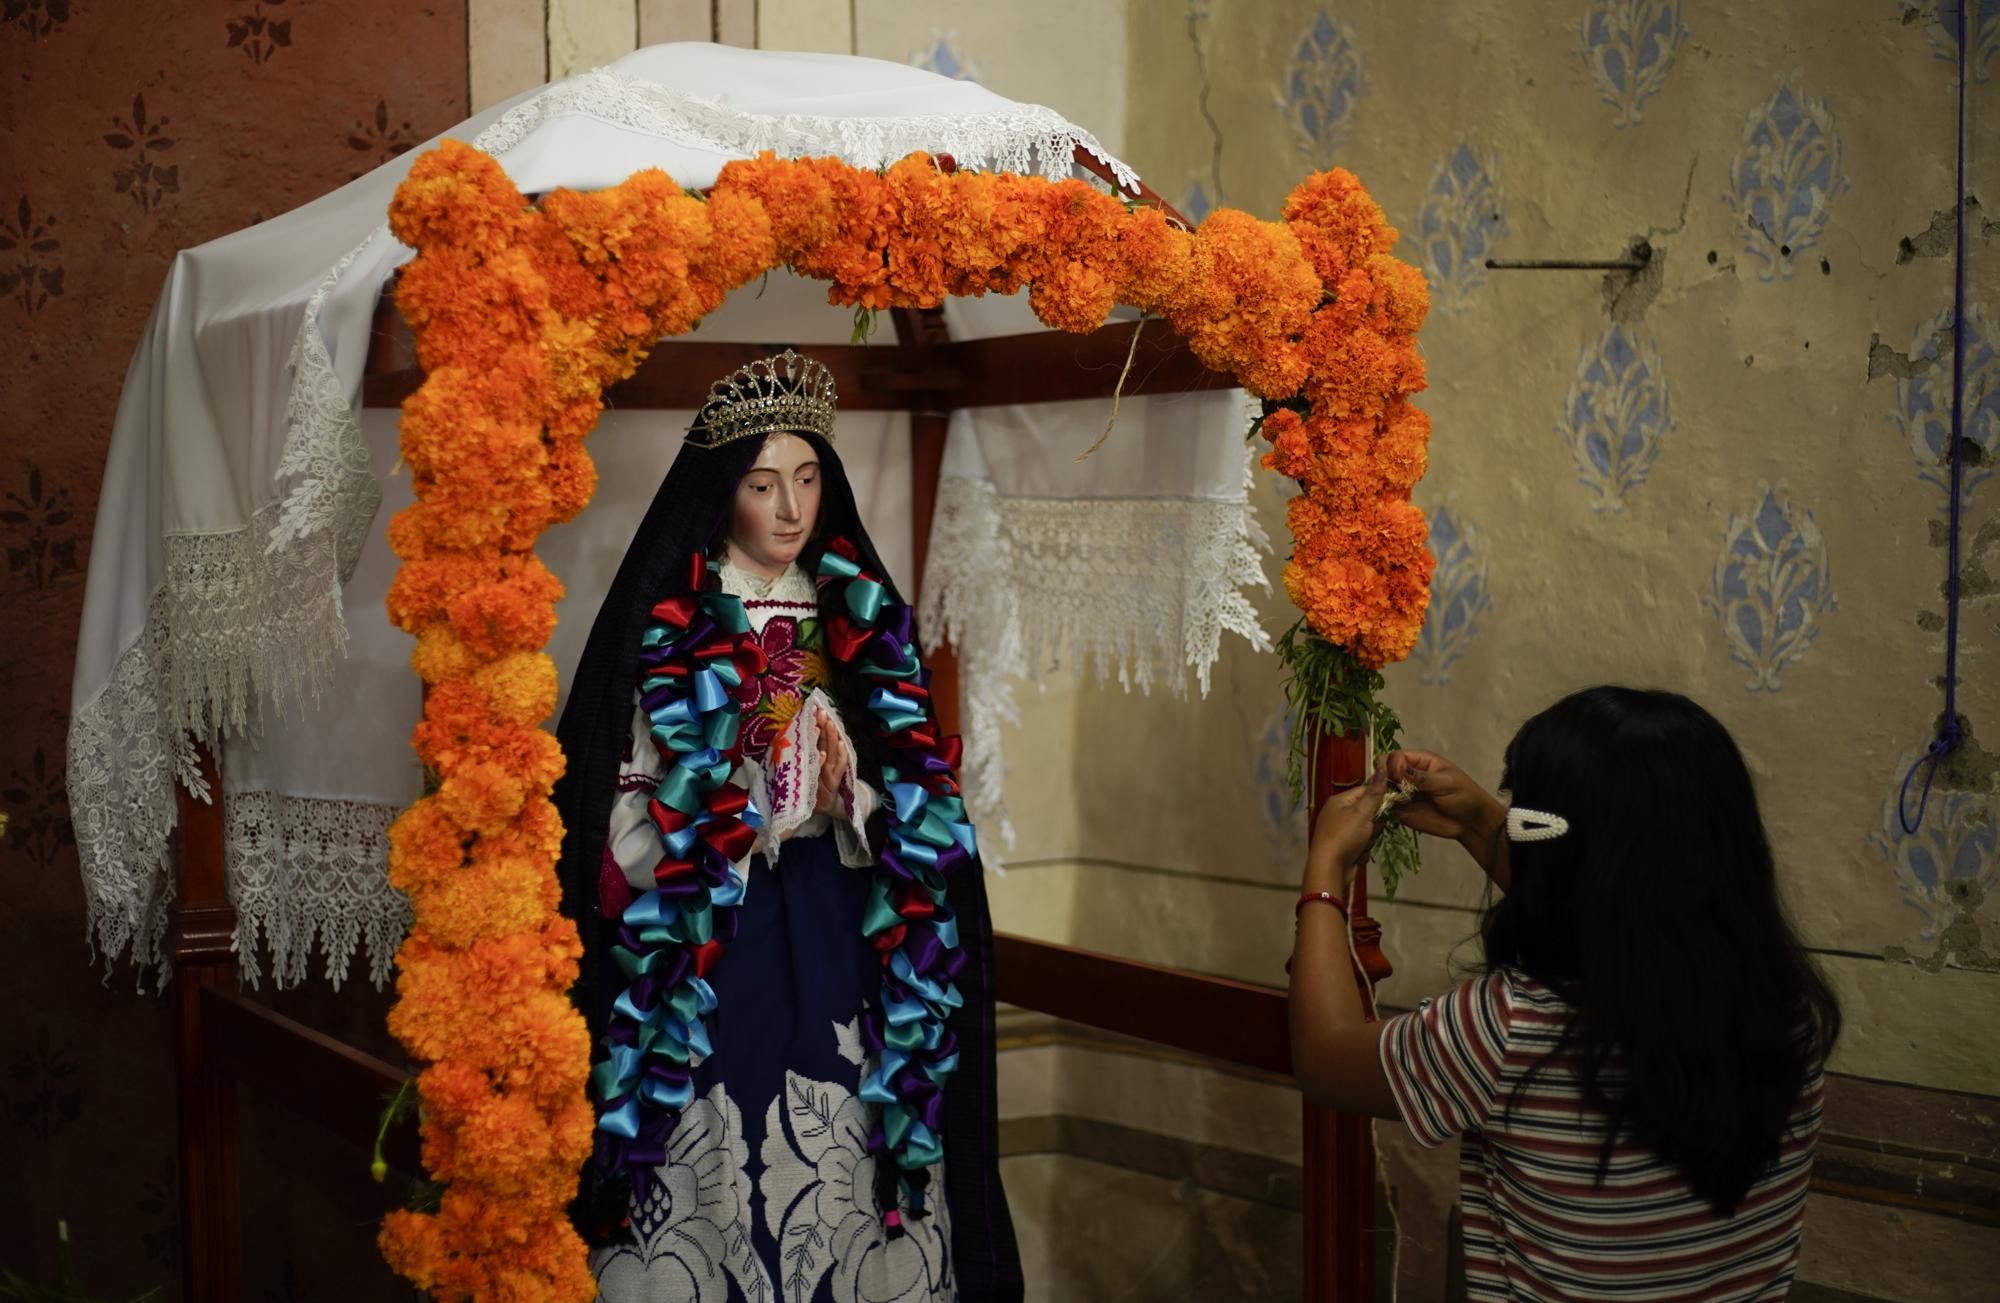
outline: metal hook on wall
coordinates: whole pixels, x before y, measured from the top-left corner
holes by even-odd
[[[1563,259],[1505,259],[1487,258],[1483,265],[1490,270],[1581,270],[1642,272],[1651,264],[1654,250],[1647,239],[1634,240],[1623,258],[1603,260]]]

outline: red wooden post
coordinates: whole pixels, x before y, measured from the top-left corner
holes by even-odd
[[[225,869],[221,782],[213,755],[201,746],[198,766],[212,796],[206,803],[183,790],[178,794],[182,856],[180,898],[173,948],[179,1136],[180,1229],[184,1299],[231,1303],[240,1295],[240,1227],[235,1126],[232,1091],[210,1063],[202,1002],[206,987],[233,985],[235,914],[228,897]]]
[[[1336,1113],[1303,1102],[1303,1200],[1305,1247],[1305,1298],[1312,1303],[1334,1300],[1368,1300],[1373,1298],[1373,1235],[1375,1166],[1369,1118]],[[1334,790],[1367,779],[1365,747],[1359,736],[1337,737],[1322,734],[1315,740],[1311,816],[1315,823],[1321,806]],[[1366,867],[1348,897],[1355,947],[1362,971],[1372,983],[1388,976],[1391,968],[1379,948],[1380,925],[1366,915]]]

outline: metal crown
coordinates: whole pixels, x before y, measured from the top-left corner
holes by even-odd
[[[811,433],[831,441],[834,435],[836,396],[834,377],[825,365],[788,349],[774,356],[751,362],[712,384],[706,404],[687,433],[687,440],[710,449],[740,438],[780,432]]]

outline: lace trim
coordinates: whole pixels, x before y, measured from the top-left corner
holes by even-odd
[[[108,966],[129,949],[134,962],[166,974],[167,957],[161,945],[175,888],[169,842],[178,819],[174,782],[209,800],[195,761],[194,738],[217,744],[225,733],[253,731],[266,695],[282,710],[286,696],[315,697],[328,680],[347,636],[342,616],[340,543],[325,533],[276,550],[268,546],[281,506],[272,502],[234,533],[168,535],[164,540],[166,580],[152,598],[140,638],[120,656],[106,690],[74,712],[68,746],[68,792],[85,889],[89,926]]]
[[[103,959],[108,982],[111,968],[128,949],[142,981],[149,967],[163,987],[170,972],[164,940],[175,890],[169,845],[177,817],[175,785],[177,779],[204,800],[211,799],[187,734],[172,723],[163,709],[166,657],[165,589],[155,597],[141,637],[119,657],[105,690],[73,711],[67,743],[66,785],[86,896],[86,939],[94,960]]]
[[[1078,674],[1089,662],[1103,682],[1115,668],[1121,686],[1148,691],[1160,680],[1177,694],[1185,689],[1185,668],[1191,668],[1205,697],[1224,631],[1240,635],[1258,652],[1272,647],[1246,591],[1270,586],[1260,559],[1271,547],[1248,501],[1006,498],[987,482],[950,477],[941,481],[922,590],[921,636],[928,651],[948,640],[959,650],[965,741],[963,772],[968,801],[979,821],[996,827],[1011,845],[1013,835],[1005,804],[1001,724],[1020,722],[1011,680],[1035,678],[1067,657]]]
[[[348,394],[334,367],[319,324],[325,305],[340,278],[378,233],[374,232],[335,263],[307,301],[288,365],[294,377],[285,415],[286,442],[276,473],[280,480],[298,478],[286,497],[276,528],[271,531],[267,553],[275,556],[320,532],[331,530],[339,543],[342,581],[351,573],[379,502],[379,490]]]
[[[783,157],[834,155],[855,166],[883,168],[917,150],[951,155],[961,168],[1039,174],[1055,180],[1071,175],[1074,150],[1081,148],[1107,166],[1126,189],[1137,192],[1138,176],[1128,165],[1108,154],[1094,136],[1047,107],[1026,104],[986,113],[861,117],[750,114],[734,110],[714,100],[682,92],[605,68],[558,83],[494,121],[475,141],[476,148],[495,156],[517,146],[539,127],[562,114],[578,114],[698,148],[749,155],[768,149]]]
[[[720,586],[723,592],[744,599],[756,599],[759,603],[817,606],[817,589],[811,577],[795,563],[791,564],[776,578],[766,578],[725,561],[719,567]]]
[[[341,588],[358,555],[360,539],[380,494],[372,478],[367,478],[366,512],[358,531],[294,537],[280,544],[282,504],[272,502],[257,512],[244,529],[230,533],[176,534],[165,537],[166,581],[149,614],[148,627],[163,625],[169,639],[162,698],[170,725],[214,741],[226,732],[254,731],[263,699],[268,698],[282,711],[286,695],[316,699],[347,643]]]
[[[239,914],[235,945],[241,979],[254,988],[262,978],[261,951],[268,946],[273,982],[281,988],[305,983],[315,943],[324,954],[328,979],[338,990],[360,945],[366,943],[370,981],[381,990],[392,975],[394,955],[412,920],[410,902],[387,881],[388,829],[399,808],[363,802],[296,797],[267,791],[225,792],[224,815],[231,899]]]

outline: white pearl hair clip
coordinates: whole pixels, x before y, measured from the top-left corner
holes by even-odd
[[[1550,841],[1561,837],[1569,831],[1569,822],[1561,815],[1520,807],[1510,807],[1505,818],[1508,840],[1520,843]]]

